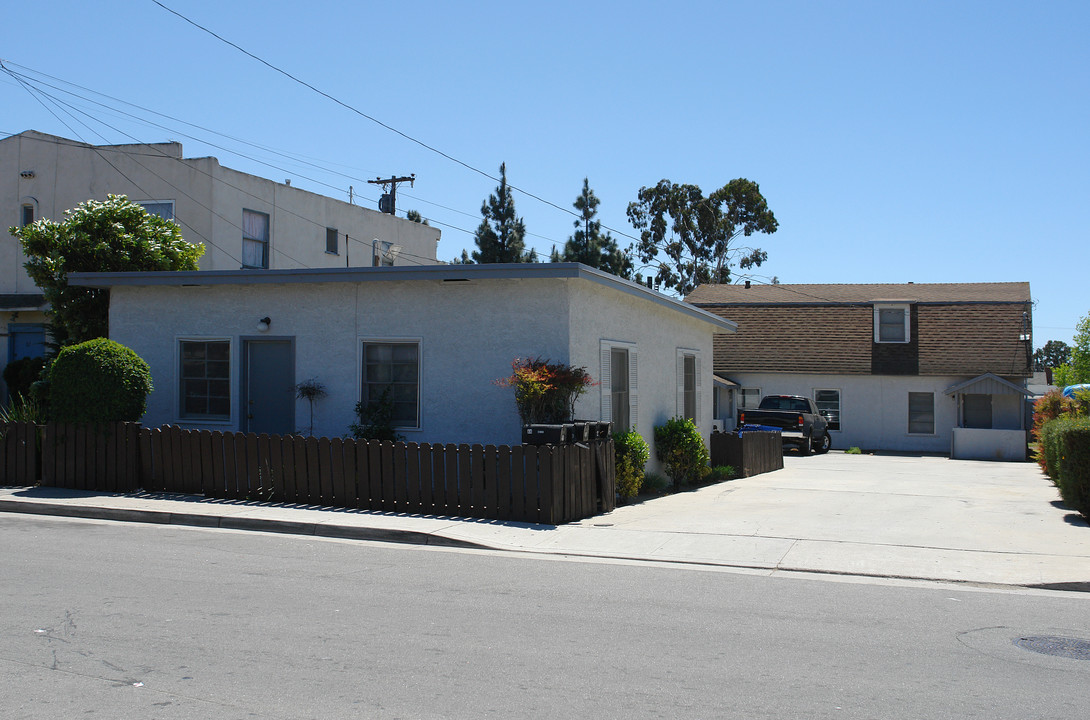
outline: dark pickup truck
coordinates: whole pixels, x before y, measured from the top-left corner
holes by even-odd
[[[782,395],[770,395],[763,397],[757,409],[739,411],[738,426],[753,425],[771,426],[781,429],[783,444],[796,446],[801,454],[807,455],[811,452],[824,453],[830,449],[831,441],[826,420],[817,409],[813,401],[807,397]]]

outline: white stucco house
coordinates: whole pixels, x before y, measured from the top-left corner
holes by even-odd
[[[409,442],[518,444],[522,438],[512,390],[495,384],[510,373],[514,358],[539,357],[585,367],[597,383],[576,404],[577,419],[612,421],[616,429],[634,427],[653,445],[653,427],[678,414],[694,418],[707,440],[712,424],[712,351],[714,335],[735,332],[734,322],[631,282],[575,263],[552,263],[295,270],[72,274],[72,285],[110,288],[110,338],[132,348],[151,365],[155,389],[149,399],[144,425],[177,424],[188,427],[278,433],[297,431],[310,423],[307,402],[296,399],[295,385],[311,378],[323,384],[329,395],[315,404],[314,435],[345,436],[357,401],[391,390],[399,431]]]
[[[13,360],[42,354],[47,308],[42,295],[23,269],[25,259],[18,240],[5,231],[12,226],[21,227],[42,218],[63,221],[64,212],[89,199],[104,200],[108,194],[125,195],[151,212],[178,222],[185,240],[205,245],[200,270],[295,269],[385,264],[414,266],[435,264],[440,230],[363,207],[222,166],[215,157],[185,158],[180,143],[93,145],[34,131],[28,131],[0,139],[0,270],[0,310],[5,316],[0,325],[0,368]],[[0,384],[0,401],[6,391]]]
[[[1028,282],[1001,283],[701,285],[686,298],[690,303],[737,322],[738,332],[717,337],[715,349],[716,421],[730,430],[739,409],[754,407],[764,394],[809,395],[829,420],[834,448],[860,447],[869,450],[948,453],[955,458],[1025,460],[1028,384],[1032,368],[1032,304]]]

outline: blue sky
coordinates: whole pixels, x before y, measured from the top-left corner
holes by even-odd
[[[605,225],[634,236],[624,212],[640,188],[666,178],[712,190],[739,176],[758,182],[780,224],[779,232],[753,240],[769,254],[753,279],[800,283],[1029,281],[1036,301],[1034,346],[1053,338],[1070,342],[1076,320],[1090,312],[1090,282],[1072,267],[1088,250],[1087,213],[1090,197],[1090,8],[1087,2],[629,2],[473,3],[383,2],[280,4],[250,1],[160,0],[164,4],[356,109],[487,174],[506,161],[510,183],[568,209],[588,176]],[[13,70],[56,84],[39,73],[168,115],[168,120],[120,105],[139,121],[79,100],[80,120],[55,118],[9,76],[0,74],[0,134],[33,129],[96,143],[181,140],[187,156],[215,155],[225,165],[345,199],[352,184],[359,203],[374,207],[378,192],[366,179],[416,173],[416,187],[399,190],[399,209],[415,208],[443,229],[439,258],[450,259],[471,246],[482,203],[497,183],[322,97],[194,27],[149,0],[86,2],[44,0],[7,7],[0,56]],[[535,248],[545,254],[571,234],[573,217],[547,204],[518,193],[515,202]],[[293,157],[244,145],[243,140]]]

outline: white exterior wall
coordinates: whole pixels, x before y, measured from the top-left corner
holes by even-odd
[[[509,375],[513,358],[535,356],[584,366],[597,381],[600,339],[626,339],[637,344],[639,355],[639,431],[652,444],[652,428],[677,413],[676,349],[683,346],[700,352],[700,427],[706,439],[711,427],[711,326],[651,302],[580,279],[413,281],[299,283],[186,287],[115,287],[111,292],[110,337],[132,348],[151,365],[155,389],[149,397],[144,425],[178,424],[224,430],[238,430],[242,343],[247,339],[294,339],[296,383],[312,378],[325,385],[329,395],[315,403],[314,433],[336,437],[346,434],[361,392],[361,346],[365,340],[409,340],[420,342],[420,430],[399,430],[406,440],[420,442],[518,444],[522,437],[512,389],[496,386],[496,381]],[[185,338],[230,339],[232,416],[227,423],[180,421],[178,406],[178,341]],[[577,403],[577,418],[601,419],[600,387],[595,387]],[[309,405],[301,400],[296,402],[296,428],[303,429],[309,421]],[[259,335],[256,323],[267,315],[271,320],[269,332]],[[649,469],[659,467],[653,457]]]
[[[951,431],[957,424],[957,409],[955,399],[943,392],[951,386],[968,378],[964,376],[881,376],[819,375],[776,373],[731,373],[729,377],[743,388],[760,388],[762,395],[775,394],[801,395],[813,398],[816,389],[841,390],[841,430],[831,432],[834,449],[845,449],[854,446],[864,449],[877,449],[893,451],[950,453]],[[908,392],[932,392],[935,400],[935,435],[908,434]]]
[[[111,338],[132,348],[152,366],[155,389],[149,397],[145,425],[174,423],[225,430],[238,430],[241,346],[244,339],[295,338],[296,383],[313,378],[325,385],[329,396],[315,403],[314,434],[337,437],[346,435],[361,393],[361,349],[363,340],[415,340],[420,342],[420,430],[399,430],[406,440],[419,442],[518,443],[522,437],[512,391],[493,382],[510,374],[513,357],[535,355],[567,361],[567,296],[561,282],[537,282],[529,294],[526,281],[491,281],[487,283],[397,282],[351,283],[308,283],[151,288],[117,287],[111,292]],[[230,423],[181,422],[178,411],[178,340],[185,337],[230,338],[232,345],[232,417]],[[302,399],[296,405],[296,428],[306,427],[310,408]],[[259,318],[271,317],[270,331],[259,335],[256,329]],[[150,305],[158,309],[152,316],[145,312]]]
[[[682,349],[693,351],[699,359],[699,416],[697,422],[707,447],[711,430],[713,404],[712,391],[712,331],[705,323],[672,311],[647,299],[623,294],[618,303],[618,294],[598,285],[579,283],[572,291],[571,343],[573,363],[585,366],[596,381],[600,380],[599,353],[602,339],[635,345],[637,353],[638,416],[634,418],[635,427],[652,449],[648,470],[658,470],[660,465],[655,458],[653,428],[684,412],[678,405],[677,350]],[[582,419],[601,419],[602,393],[610,390],[599,385],[582,397],[576,405],[576,416]]]

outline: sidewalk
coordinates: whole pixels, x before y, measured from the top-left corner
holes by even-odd
[[[1032,464],[958,461],[935,457],[850,456],[835,452],[806,458],[787,455],[784,470],[621,507],[609,514],[562,526],[367,512],[217,500],[170,494],[119,495],[48,488],[0,488],[0,511],[301,534],[354,539],[744,568],[768,573],[797,572],[1090,590],[1090,528],[1081,517],[1061,506],[1054,486]]]

